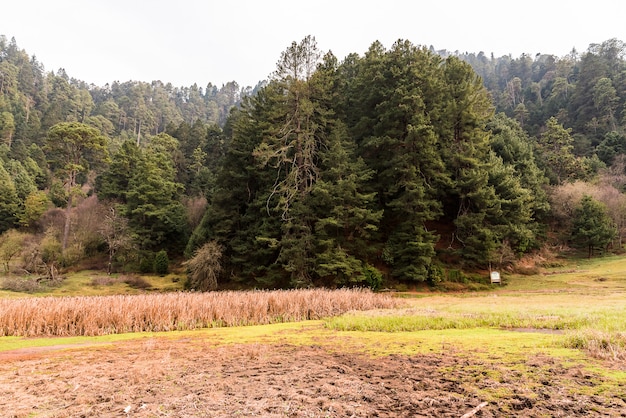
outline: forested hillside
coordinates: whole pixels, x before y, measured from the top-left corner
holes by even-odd
[[[274,75],[254,88],[242,88],[234,81],[220,87],[176,87],[161,81],[115,81],[102,87],[69,77],[63,69],[50,71],[15,43],[0,36],[0,257],[7,272],[56,278],[61,269],[88,263],[110,271],[166,272],[171,261],[185,262],[191,289],[211,289],[217,286],[276,287],[367,285],[376,288],[387,282],[439,282],[462,270],[513,266],[524,254],[579,248],[589,255],[621,249],[626,217],[626,141],[624,137],[626,96],[626,45],[615,38],[560,58],[552,55],[488,57],[480,54],[437,51],[401,39],[388,49],[377,41],[362,55],[354,53],[342,58],[319,50],[312,36],[288,46],[278,59]]]

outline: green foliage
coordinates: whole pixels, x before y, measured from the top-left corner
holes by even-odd
[[[25,198],[24,205],[24,209],[19,218],[20,225],[27,227],[32,227],[41,217],[46,210],[50,207],[51,203],[46,193],[42,191],[34,191]]]
[[[45,270],[45,277],[50,280],[55,281],[58,279],[58,268],[63,262],[63,251],[62,244],[57,237],[57,232],[50,228],[46,232],[42,240],[39,245],[40,256]]]
[[[125,213],[129,220],[129,225],[138,238],[140,246],[145,249],[154,248],[167,242],[174,249],[185,241],[187,236],[185,212],[184,207],[179,199],[182,185],[175,182],[174,169],[162,153],[146,151],[134,170],[126,192]]]
[[[132,142],[127,140],[113,157],[109,169],[100,176],[97,185],[99,195],[106,199],[120,203],[123,214],[128,220],[129,227],[141,249],[153,249],[166,243],[173,251],[180,251],[188,237],[185,209],[181,202],[182,184],[176,182],[176,172],[173,161],[173,156],[178,155],[178,143],[173,137],[164,135],[152,138],[151,146],[142,150]]]
[[[128,191],[130,181],[141,159],[141,150],[131,141],[125,141],[113,156],[111,163],[107,169],[97,179],[96,184],[96,188],[98,195],[101,199],[114,200],[124,202],[126,201],[126,195]]]
[[[386,260],[393,261],[392,275],[404,280],[425,280],[426,268],[434,255],[434,243],[437,237],[424,227],[425,223],[436,218],[442,209],[434,194],[434,188],[450,183],[440,155],[437,151],[437,137],[428,116],[433,109],[431,104],[441,92],[435,89],[440,73],[440,60],[426,51],[413,46],[409,42],[399,41],[388,52],[378,43],[373,44],[364,59],[351,61],[348,68],[339,70],[354,72],[354,83],[340,85],[346,90],[341,92],[345,102],[343,112],[352,114],[348,120],[348,129],[358,146],[358,151],[373,174],[366,184],[366,188],[377,193],[377,207],[373,207],[374,213],[381,211],[378,242],[385,243]],[[428,102],[423,99],[432,92]]]
[[[60,180],[54,179],[51,184],[48,192],[48,196],[49,200],[53,203],[55,207],[66,207],[68,200],[68,195],[67,191]]]
[[[268,196],[275,177],[266,170],[260,169],[253,156],[253,151],[261,141],[267,128],[269,115],[276,92],[271,85],[261,91],[253,98],[244,101],[240,110],[233,112],[231,119],[231,138],[227,147],[223,164],[217,176],[215,192],[202,220],[192,235],[185,251],[187,258],[191,258],[196,250],[208,241],[217,241],[223,248],[223,263],[222,274],[229,278],[235,277],[239,280],[263,287],[277,287],[283,278],[272,273],[278,268],[273,264],[278,255],[278,247],[274,244],[267,244],[277,242],[280,220],[268,216]]]
[[[613,131],[606,134],[603,140],[599,144],[596,149],[596,152],[599,159],[606,164],[611,165],[617,155],[626,154],[626,139],[623,134]]]
[[[17,221],[17,216],[19,209],[19,200],[15,186],[9,174],[0,161],[0,234],[14,227]]]
[[[554,116],[546,122],[546,129],[540,137],[538,144],[540,159],[543,168],[550,179],[552,184],[560,184],[569,179],[580,178],[580,162],[573,153],[573,139],[571,136],[571,129],[567,129],[562,126]]]
[[[363,265],[375,265],[398,282],[437,281],[438,248],[465,266],[484,267],[489,263],[504,265],[541,246],[550,228],[566,229],[550,209],[547,184],[562,185],[576,178],[594,182],[598,173],[611,172],[611,184],[623,191],[623,169],[619,168],[626,122],[620,113],[626,98],[624,44],[615,39],[592,45],[584,54],[490,57],[430,50],[400,39],[388,49],[375,41],[364,55],[350,54],[342,61],[318,49],[312,35],[285,48],[270,79],[253,89],[240,89],[237,83],[179,88],[159,82],[115,82],[103,89],[69,77],[64,70],[46,74],[42,65],[0,36],[2,87],[0,91],[0,231],[18,226],[35,227],[47,206],[43,191],[56,206],[66,208],[66,226],[62,235],[65,263],[85,249],[67,242],[77,222],[76,193],[96,193],[99,199],[119,205],[116,217],[126,227],[124,247],[150,252],[162,249],[190,257],[208,241],[221,247],[219,280],[260,287],[309,286],[316,283],[338,286],[367,283]],[[191,223],[181,202],[202,196],[207,200],[207,211],[189,239]],[[621,225],[618,200],[607,195],[600,199],[611,203],[611,217]],[[130,261],[120,249],[119,262]],[[104,251],[92,241],[83,241],[99,251]],[[578,232],[576,243],[587,240]]]
[[[106,139],[97,129],[78,122],[64,122],[57,124],[50,128],[46,142],[45,151],[51,165],[57,172],[61,178],[68,179],[72,188],[76,183],[78,174],[92,168],[97,167],[107,161],[108,153],[105,147]]]
[[[153,267],[154,272],[160,275],[164,275],[168,273],[169,269],[169,258],[166,250],[160,250],[155,254],[154,261],[154,269]]]
[[[606,206],[589,196],[585,195],[576,209],[574,213],[571,235],[571,240],[573,245],[587,249],[589,258],[593,256],[595,250],[605,250],[617,234],[615,225],[607,212]]]
[[[362,266],[362,273],[366,280],[364,280],[368,287],[374,291],[376,291],[380,289],[382,285],[384,280],[383,275],[379,270],[372,266],[367,264]]]
[[[444,271],[442,267],[436,264],[431,264],[428,269],[427,282],[431,285],[435,285],[445,280],[445,275]]]
[[[25,244],[26,236],[25,234],[14,229],[12,229],[0,234],[0,260],[2,263],[5,273],[10,272],[10,264],[11,260],[18,256],[21,252]]]
[[[95,128],[79,122],[62,122],[56,124],[49,129],[45,147],[46,153],[53,171],[59,179],[63,181],[66,189],[67,202],[65,223],[62,241],[63,250],[67,249],[71,224],[71,210],[76,189],[81,183],[79,176],[90,169],[94,169],[108,162],[108,152],[106,148],[106,138]]]
[[[34,180],[22,164],[18,161],[11,159],[6,167],[14,183],[17,196],[20,202],[23,203],[27,196],[36,191],[37,187]]]
[[[145,274],[154,273],[155,261],[155,253],[148,251],[143,251],[139,258],[139,272]]]
[[[327,137],[326,127],[328,110],[319,98],[324,96],[330,87],[328,84],[314,82],[315,68],[321,56],[314,37],[308,36],[299,43],[293,43],[281,56],[272,82],[277,93],[272,111],[273,123],[253,153],[254,157],[263,168],[272,166],[277,172],[268,202],[274,201],[273,206],[280,214],[282,225],[281,251],[278,260],[289,274],[294,288],[311,285],[312,236],[313,232],[309,214],[305,202],[319,177],[319,151],[323,146]]]

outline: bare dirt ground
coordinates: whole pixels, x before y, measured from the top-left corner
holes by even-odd
[[[464,356],[435,354],[416,356],[394,355],[374,358],[361,354],[349,354],[341,351],[341,347],[246,344],[220,346],[203,341],[150,338],[106,345],[83,347],[62,346],[0,353],[0,417],[377,417],[460,417],[487,400],[487,405],[475,412],[475,417],[547,417],[626,416],[626,397],[612,393],[592,394],[598,378],[578,366],[565,366],[546,356],[532,356],[516,369],[512,364],[500,366]]]

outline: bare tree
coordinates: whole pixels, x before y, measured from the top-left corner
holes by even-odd
[[[197,250],[192,258],[184,263],[187,269],[189,278],[189,287],[193,289],[203,291],[216,289],[218,277],[221,271],[222,248],[216,241],[210,241]]]
[[[128,228],[128,220],[120,214],[118,209],[114,206],[111,206],[105,215],[101,225],[98,231],[106,244],[108,249],[108,256],[107,273],[112,274],[112,265],[116,255],[121,251],[130,250],[133,246],[133,241]]]

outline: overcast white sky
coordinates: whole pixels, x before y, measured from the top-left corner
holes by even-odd
[[[546,53],[562,56],[574,49],[585,52],[590,44],[616,38],[626,42],[626,0],[567,1],[557,0],[504,1],[500,0],[309,0],[220,0],[6,0],[0,9],[0,34],[16,38],[18,46],[30,55],[35,55],[48,72],[64,67],[69,76],[102,86],[115,80],[123,82],[129,80],[170,82],[176,86],[189,86],[195,83],[204,88],[209,82],[219,86],[233,80],[244,86],[253,86],[272,72],[281,53],[294,41],[299,41],[308,35],[315,36],[320,50],[333,52],[340,60],[350,53],[364,54],[373,41],[378,40],[388,49],[397,39],[407,39],[413,43],[452,51],[493,53],[497,56]]]

